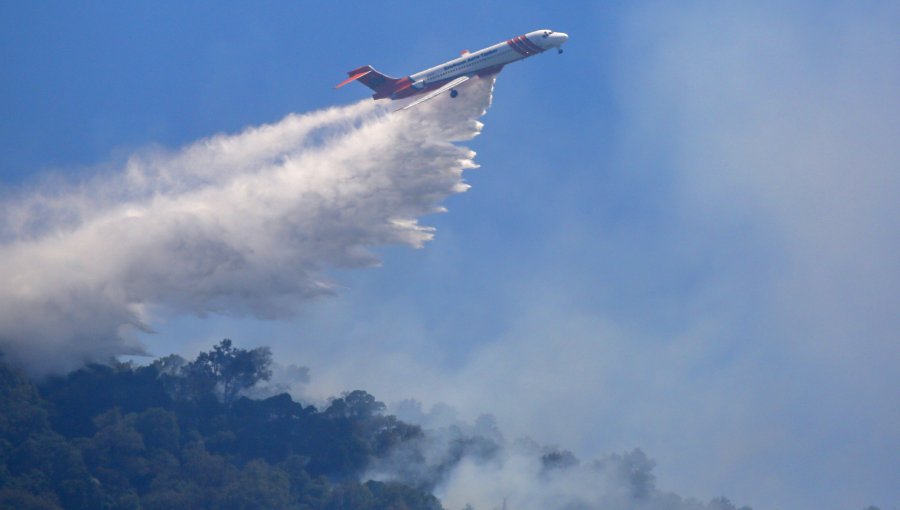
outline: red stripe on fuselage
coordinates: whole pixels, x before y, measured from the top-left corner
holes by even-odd
[[[532,42],[524,35],[518,37],[518,41],[521,46],[529,51],[531,55],[537,54],[543,51],[543,50]]]
[[[513,40],[508,40],[507,43],[510,47],[514,49],[515,51],[524,56],[528,56],[528,54],[524,50],[519,48],[516,44],[514,44]]]
[[[521,38],[521,42],[535,53],[539,53],[545,51],[529,39],[524,34]]]
[[[413,82],[410,77],[406,77],[399,80],[395,83],[394,88],[391,92],[392,94],[396,94],[406,89],[411,87]]]
[[[535,54],[527,45],[522,42],[523,36],[519,36],[514,39],[514,43],[528,56]]]
[[[458,78],[458,76],[452,76],[454,77],[447,78],[437,81],[430,82],[421,89],[411,87],[412,82],[411,79],[408,85],[404,85],[393,92],[390,96],[391,99],[400,99],[418,95],[427,92],[434,90],[444,85],[454,79]],[[403,79],[408,80],[409,78]]]

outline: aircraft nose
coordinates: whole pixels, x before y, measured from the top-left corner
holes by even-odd
[[[553,32],[550,36],[551,41],[550,42],[551,46],[559,47],[568,40],[568,36],[566,33],[558,32]]]

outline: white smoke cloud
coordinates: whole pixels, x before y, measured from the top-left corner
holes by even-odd
[[[896,477],[900,447],[899,341],[900,254],[900,134],[898,5],[833,3],[787,7],[777,2],[689,7],[673,2],[631,5],[615,23],[612,38],[595,36],[594,61],[579,63],[585,83],[611,84],[612,98],[600,87],[579,86],[577,122],[560,122],[556,138],[571,142],[543,147],[599,147],[568,168],[561,153],[508,175],[541,175],[555,186],[505,186],[504,214],[485,218],[482,236],[468,225],[429,250],[416,278],[442,273],[478,281],[448,296],[478,296],[477,306],[443,306],[443,296],[422,307],[398,292],[390,301],[379,284],[356,299],[369,306],[363,327],[351,325],[362,307],[335,300],[324,304],[331,315],[299,342],[274,346],[315,367],[310,390],[323,396],[359,386],[386,400],[414,397],[428,404],[445,401],[467,419],[490,410],[507,434],[558,443],[586,458],[639,446],[659,461],[659,484],[706,500],[720,493],[759,509],[798,507],[856,508],[898,500]],[[531,250],[479,249],[474,245],[510,223],[532,218],[520,232],[501,232],[502,244]],[[326,353],[308,345],[323,333],[339,339]],[[442,289],[449,277],[433,279],[432,288]],[[607,144],[600,139],[607,129],[615,134]],[[464,327],[481,319],[490,326]]]
[[[738,510],[731,502],[721,496],[706,503],[661,490],[656,485],[655,462],[638,449],[620,454],[607,454],[588,462],[582,462],[571,452],[554,447],[542,446],[529,438],[508,442],[500,432],[492,415],[483,415],[472,425],[457,419],[452,409],[440,404],[425,414],[418,402],[408,400],[394,406],[400,417],[423,426],[424,434],[395,448],[389,457],[377,460],[362,479],[398,481],[434,491],[448,510],[488,510],[505,508],[522,510],[629,509],[662,510]]]
[[[441,211],[440,202],[449,195],[467,190],[461,172],[474,167],[474,152],[451,142],[472,139],[482,128],[477,119],[488,108],[494,79],[472,81],[456,101],[442,98],[397,115],[371,100],[303,115],[290,115],[276,124],[250,128],[237,135],[217,135],[173,152],[155,148],[133,155],[121,170],[100,173],[79,183],[40,186],[8,195],[0,207],[0,284],[0,349],[38,373],[70,369],[86,361],[143,352],[133,332],[148,329],[155,310],[202,315],[212,313],[275,318],[293,315],[305,300],[333,292],[335,284],[323,273],[330,268],[357,268],[378,264],[369,247],[392,244],[420,247],[434,236],[433,229],[418,224],[418,216]]]

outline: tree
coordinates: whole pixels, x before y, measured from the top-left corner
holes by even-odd
[[[362,390],[356,390],[344,394],[342,398],[338,398],[333,400],[328,408],[325,412],[328,417],[339,417],[357,420],[366,420],[383,413],[386,408],[385,404],[376,400],[373,396]]]
[[[0,490],[0,508],[12,508],[20,510],[62,510],[53,494],[36,494],[27,490],[6,487]]]
[[[369,480],[364,485],[373,496],[374,502],[373,507],[378,509],[403,510],[444,510],[439,501],[435,496],[399,483],[387,483]]]
[[[290,478],[288,474],[282,470],[273,468],[262,460],[253,460],[246,464],[236,479],[230,484],[221,489],[222,507],[235,510],[292,509],[297,507],[292,500]]]
[[[145,444],[148,449],[161,449],[173,453],[177,452],[179,445],[180,432],[178,427],[177,418],[173,412],[160,408],[150,408],[137,416],[135,419],[135,428],[141,435]]]
[[[364,391],[355,391],[336,398],[325,412],[295,401],[286,393],[260,400],[241,392],[270,377],[271,354],[268,349],[236,349],[228,339],[191,361],[172,355],[144,367],[129,363],[87,366],[66,376],[52,378],[36,385],[0,360],[0,507],[36,510],[158,510],[170,508],[203,508],[310,510],[440,510],[440,503],[422,487],[389,483],[358,483],[368,465],[403,443],[422,437],[421,429],[385,414],[385,405]]]
[[[338,486],[334,487],[325,506],[326,510],[369,510],[374,508],[374,498],[367,486],[354,482],[347,482]]]
[[[578,460],[570,451],[553,449],[545,453],[541,456],[542,469],[545,471],[549,471],[555,469],[564,470],[578,465]]]
[[[118,408],[124,413],[138,412],[153,407],[167,408],[172,402],[160,379],[158,371],[153,367],[134,367],[127,364],[102,365],[92,364],[62,377],[53,377],[41,383],[40,390],[43,396],[52,406],[53,411],[50,415],[51,424],[56,431],[67,437],[90,437],[97,431],[93,418],[113,408]]]
[[[197,358],[186,366],[186,376],[194,382],[193,387],[208,391],[217,391],[226,404],[232,403],[242,391],[251,387],[260,381],[268,381],[272,375],[271,366],[271,350],[267,347],[259,347],[251,350],[247,350],[234,347],[230,339],[224,339],[209,352],[200,353]]]
[[[45,404],[40,397],[38,390],[27,378],[24,373],[17,369],[2,363],[2,357],[0,357],[0,436],[13,445],[17,445],[24,441],[30,435],[48,430],[49,426]]]

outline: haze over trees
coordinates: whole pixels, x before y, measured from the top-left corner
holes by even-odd
[[[428,492],[400,483],[358,482],[370,459],[391,449],[394,444],[422,434],[421,430],[384,414],[384,405],[363,391],[355,391],[334,400],[323,411],[295,402],[286,393],[258,401],[240,397],[241,391],[270,378],[271,354],[267,348],[248,350],[236,348],[226,339],[191,362],[172,355],[145,367],[128,364],[91,365],[65,376],[49,379],[37,385],[15,368],[0,363],[0,508],[37,509],[366,509],[385,508],[434,510],[442,507],[436,498]]]
[[[128,363],[92,364],[69,374],[35,382],[0,357],[0,509],[39,510],[285,509],[290,510],[443,510],[439,492],[448,508],[488,510],[508,504],[510,510],[552,509],[739,510],[728,500],[720,497],[704,503],[658,490],[655,484],[654,463],[640,449],[583,463],[570,452],[524,440],[506,443],[491,417],[484,416],[471,425],[455,422],[427,430],[387,414],[385,405],[363,390],[352,391],[330,400],[320,409],[297,402],[287,393],[256,399],[246,397],[273,375],[272,355],[268,348],[242,349],[227,339],[190,361],[172,354],[144,367]]]

